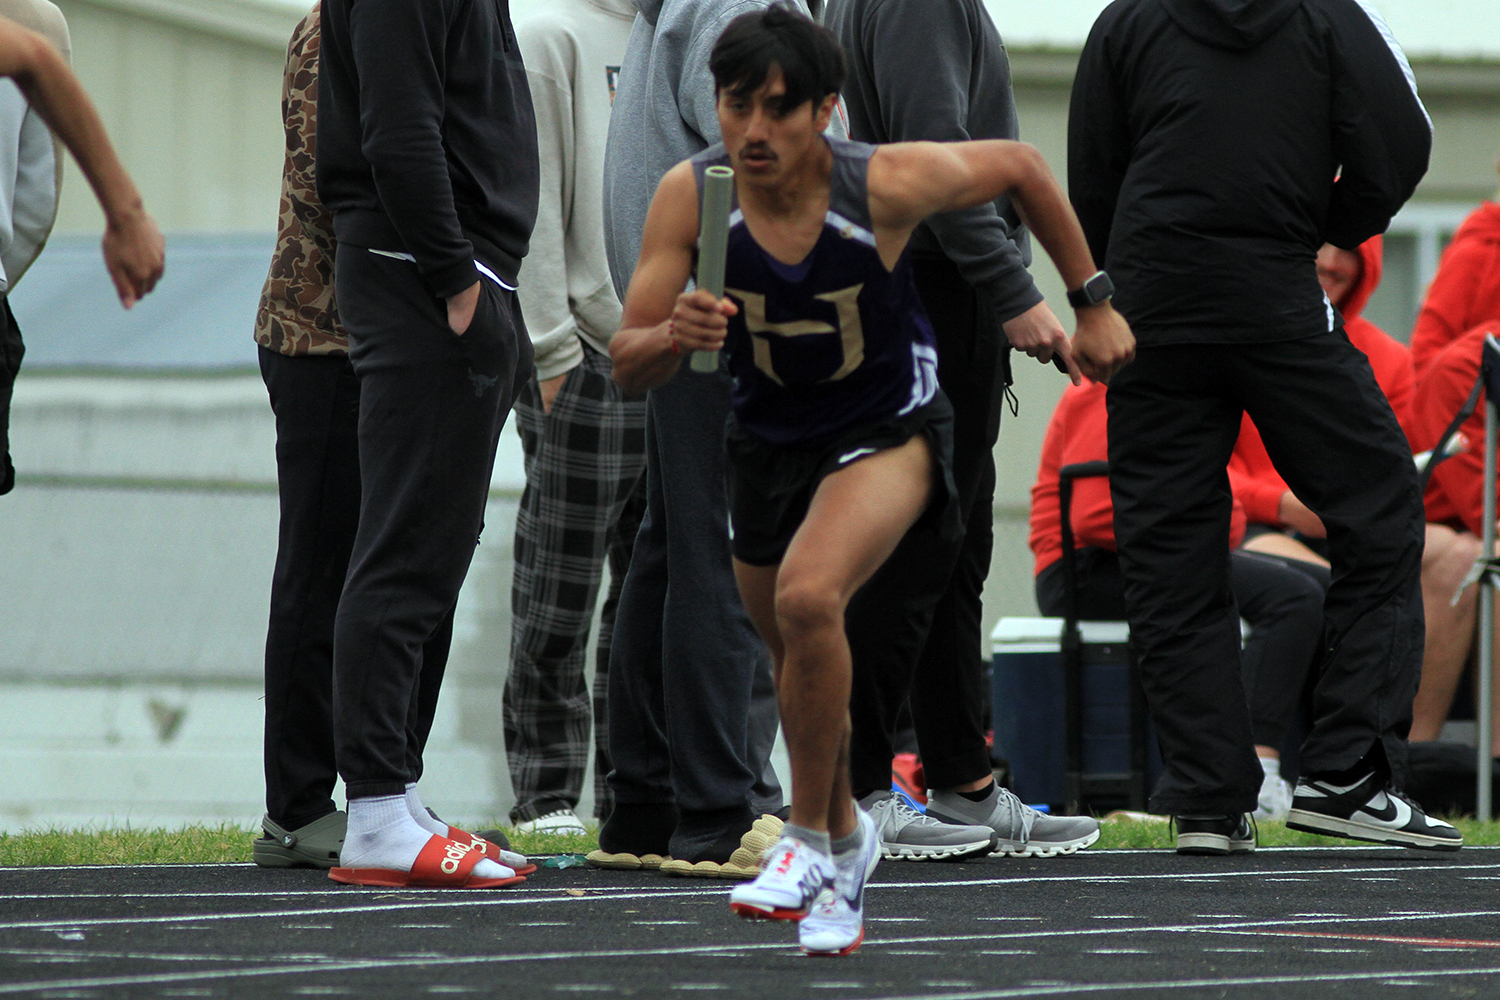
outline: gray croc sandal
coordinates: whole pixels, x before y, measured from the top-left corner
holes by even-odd
[[[345,811],[336,811],[293,831],[286,830],[266,816],[261,821],[263,836],[253,841],[252,859],[258,866],[274,868],[307,867],[330,869],[339,864],[339,856],[346,832],[347,816]]]

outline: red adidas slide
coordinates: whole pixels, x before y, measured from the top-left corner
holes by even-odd
[[[450,839],[460,843],[471,843],[476,850],[483,850],[486,858],[499,864],[511,867],[502,857],[501,848],[496,844],[459,828],[449,825],[447,829],[447,834]],[[533,863],[528,863],[514,868],[517,875],[523,876],[531,874],[537,871],[537,866]]]
[[[473,869],[486,855],[468,842],[461,842],[433,835],[418,855],[410,872],[386,869],[334,867],[328,874],[332,880],[353,885],[401,888],[442,888],[487,889],[514,885],[525,881],[525,877],[489,878],[472,876]]]

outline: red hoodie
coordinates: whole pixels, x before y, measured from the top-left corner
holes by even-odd
[[[1037,479],[1032,489],[1030,545],[1035,556],[1034,574],[1039,574],[1062,557],[1062,540],[1058,478],[1061,467],[1076,463],[1108,460],[1106,385],[1086,380],[1082,386],[1069,386],[1064,392],[1049,423],[1042,450]],[[1071,509],[1075,545],[1115,549],[1110,491],[1106,477],[1075,480]],[[1231,547],[1237,546],[1245,534],[1245,515],[1236,500],[1231,521]]]
[[[1431,359],[1417,382],[1413,442],[1422,451],[1435,446],[1442,432],[1463,405],[1478,376],[1482,344],[1486,333],[1500,337],[1500,320],[1483,324],[1459,336]],[[1480,403],[1461,429],[1470,444],[1466,450],[1437,465],[1424,497],[1428,521],[1463,528],[1477,535],[1482,532],[1484,412],[1483,395]]]
[[[1406,348],[1363,317],[1361,312],[1380,283],[1383,267],[1383,240],[1378,235],[1359,247],[1363,265],[1361,274],[1336,305],[1344,318],[1346,333],[1351,343],[1367,355],[1377,379],[1409,440],[1412,435],[1412,404],[1415,382],[1410,356]],[[1241,433],[1229,465],[1232,486],[1236,499],[1243,505],[1249,523],[1284,527],[1279,518],[1280,499],[1289,488],[1277,472],[1251,419],[1247,415],[1243,418]]]
[[[1415,367],[1420,372],[1448,345],[1468,331],[1486,322],[1500,319],[1500,203],[1487,201],[1468,216],[1445,251],[1416,323],[1411,340],[1411,351]]]

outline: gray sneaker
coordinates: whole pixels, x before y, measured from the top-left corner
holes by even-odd
[[[986,826],[955,824],[932,819],[915,810],[903,796],[887,790],[869,793],[858,803],[870,816],[879,832],[883,857],[900,860],[956,860],[988,854],[994,846],[994,833]]]
[[[1071,854],[1094,843],[1101,835],[1098,820],[1087,816],[1050,816],[1026,806],[1010,791],[996,785],[994,797],[986,802],[974,803],[951,791],[929,792],[928,818],[955,824],[983,823],[999,835],[991,856],[1048,857]]]

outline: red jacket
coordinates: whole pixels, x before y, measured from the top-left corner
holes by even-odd
[[[1358,248],[1364,265],[1360,276],[1336,305],[1344,317],[1346,334],[1351,342],[1368,356],[1377,379],[1409,440],[1412,434],[1412,408],[1415,380],[1410,356],[1406,348],[1360,315],[1380,281],[1383,267],[1382,239],[1377,235]],[[1241,432],[1229,465],[1232,488],[1250,523],[1284,527],[1279,518],[1280,499],[1289,488],[1277,472],[1251,419],[1247,415],[1243,418]]]
[[[1062,542],[1058,476],[1063,465],[1108,459],[1106,385],[1086,380],[1082,386],[1069,386],[1064,392],[1050,420],[1044,441],[1037,478],[1032,490],[1030,545],[1035,556],[1034,573],[1039,574],[1062,557]],[[1106,477],[1075,480],[1071,509],[1075,545],[1115,549],[1110,491]],[[1239,545],[1245,530],[1245,517],[1239,503],[1235,501],[1231,523],[1231,547]]]
[[[1482,343],[1486,333],[1500,337],[1500,320],[1481,325],[1459,336],[1431,359],[1416,383],[1414,443],[1420,451],[1434,447],[1442,432],[1463,405],[1478,375]],[[1482,533],[1484,418],[1483,394],[1480,403],[1461,429],[1468,439],[1468,449],[1437,465],[1424,497],[1428,521],[1466,529],[1477,535]]]
[[[1448,345],[1468,331],[1486,322],[1500,319],[1500,203],[1486,201],[1462,223],[1444,253],[1415,326],[1411,340],[1412,359],[1419,373]]]

